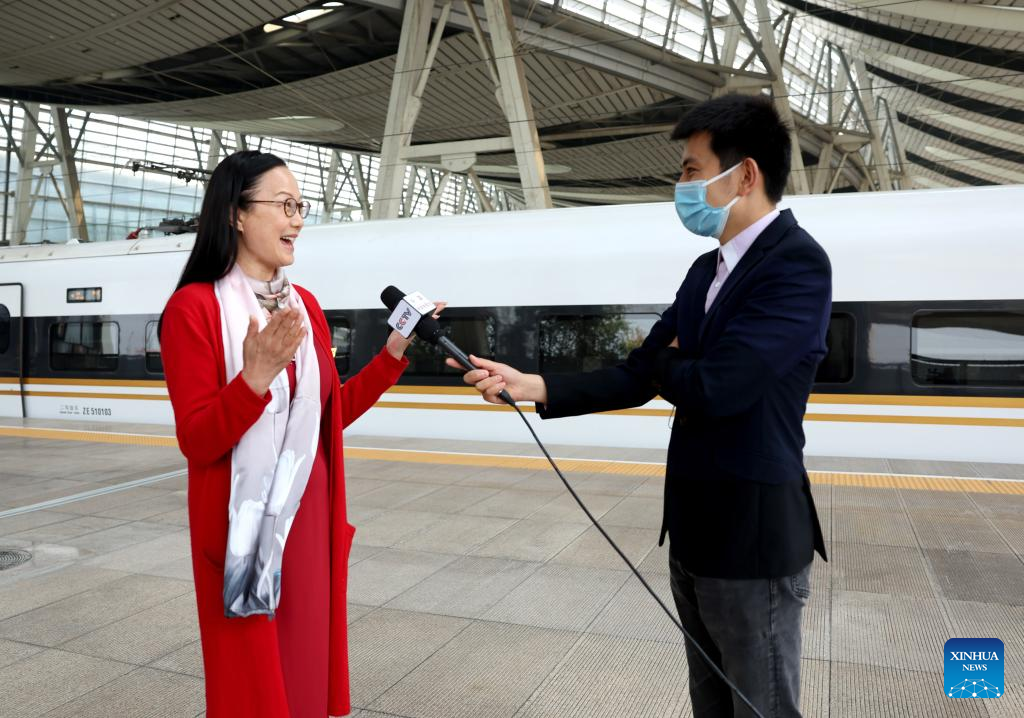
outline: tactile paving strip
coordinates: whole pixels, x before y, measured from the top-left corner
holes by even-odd
[[[372,710],[418,718],[493,718],[512,715],[534,692],[548,674],[555,668],[577,639],[576,633],[531,627],[479,622],[470,626],[412,671],[375,702],[366,707]]]
[[[620,718],[624,716],[691,716],[685,654],[678,645],[607,636],[589,635],[581,639],[564,661],[526,705],[516,714],[516,718]]]
[[[829,716],[869,716],[876,718],[988,718],[987,706],[992,700],[948,699],[944,693],[941,673],[911,671],[875,666],[848,664],[835,661],[831,664],[831,678]],[[941,646],[936,651],[936,664],[939,665]]]

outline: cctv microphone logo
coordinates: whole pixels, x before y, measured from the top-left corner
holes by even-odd
[[[411,309],[407,308],[405,310],[398,319],[396,329],[402,331],[410,318],[412,317],[412,313]]]
[[[415,305],[403,299],[398,304],[393,311],[388,320],[388,324],[399,332],[403,337],[408,338],[412,333],[422,316],[424,316],[424,312],[419,311]]]

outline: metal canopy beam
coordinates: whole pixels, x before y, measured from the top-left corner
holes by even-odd
[[[557,25],[544,20],[540,8],[532,3],[528,8],[517,3],[512,10],[521,46],[544,51],[558,57],[577,62],[639,82],[662,91],[692,99],[708,98],[713,88],[722,84],[720,72],[726,69],[676,56],[667,59],[662,49],[638,39],[624,37],[612,29],[596,28],[592,23],[565,15],[557,15]],[[447,24],[465,31],[473,31],[473,24],[468,13],[458,6],[454,6]],[[359,0],[360,5],[398,10],[404,7],[403,0]],[[581,42],[581,36],[602,34],[606,41]],[[482,31],[489,32],[489,24],[481,20]],[[745,73],[754,76],[763,76],[763,73]],[[436,8],[433,15],[440,16]]]
[[[57,143],[65,191],[63,202],[69,221],[72,241],[89,242],[83,202],[74,153],[74,148],[68,125],[66,107],[53,107],[51,111]]]
[[[791,184],[796,194],[807,194],[809,190],[809,183],[804,166],[800,141],[793,112],[788,98],[789,92],[783,77],[783,59],[779,52],[771,17],[765,0],[755,0],[759,22],[760,56],[772,75],[772,92],[775,105],[783,121],[789,126],[792,146],[791,159]],[[729,1],[735,12],[733,0]],[[752,40],[757,50],[756,40]],[[745,28],[745,22],[740,20]],[[747,35],[751,36],[748,28]]]
[[[38,103],[23,103],[22,108],[26,119],[23,123],[20,147],[18,153],[20,160],[14,194],[14,205],[15,203],[11,244],[16,245],[25,243],[29,224],[35,201],[35,196],[33,184],[36,161],[35,147],[38,139],[38,123],[27,121],[28,115],[37,116],[39,109]]]
[[[856,5],[865,10],[870,10],[877,7],[879,11],[912,17],[938,23],[972,27],[1003,32],[1011,32],[1024,33],[1024,13],[1013,12],[1019,8],[1010,5],[1004,6],[981,4],[959,4],[946,1],[928,0],[910,0],[895,4],[888,0],[845,0],[851,4]]]
[[[402,155],[411,142],[412,132],[421,104],[415,94],[418,88],[421,94],[429,74],[428,55],[428,37],[434,0],[406,0],[402,28],[391,91],[380,158],[380,166],[373,211],[374,218],[396,218],[400,216],[407,168]]]
[[[500,81],[498,89],[509,125],[527,208],[532,209],[552,208],[552,204],[537,129],[521,56],[515,51],[518,43],[509,0],[483,0],[489,25],[494,60]]]

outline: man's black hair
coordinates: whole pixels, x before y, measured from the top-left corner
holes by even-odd
[[[707,100],[693,108],[682,117],[672,132],[671,140],[685,140],[700,132],[709,132],[712,152],[718,157],[723,171],[748,157],[755,161],[764,177],[766,194],[771,201],[780,202],[789,175],[792,149],[789,131],[768,97],[731,94]]]

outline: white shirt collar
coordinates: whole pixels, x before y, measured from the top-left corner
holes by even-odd
[[[740,232],[730,240],[720,247],[719,253],[720,259],[724,262],[729,273],[731,273],[742,258],[765,228],[773,222],[780,214],[780,210],[775,209],[756,221]]]

